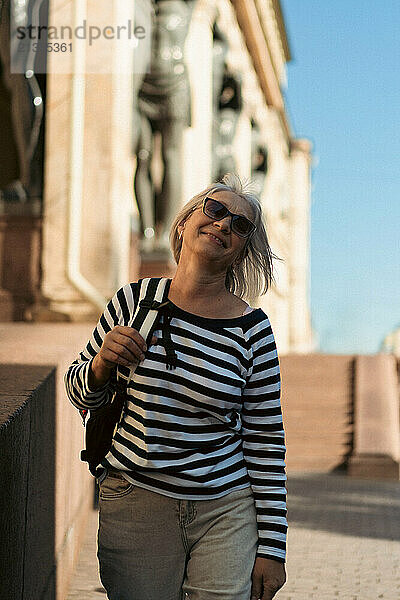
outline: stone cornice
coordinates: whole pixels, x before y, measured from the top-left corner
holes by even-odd
[[[259,15],[254,0],[231,0],[233,6],[235,10],[238,23],[241,29],[264,95],[266,100],[267,105],[272,107],[277,111],[285,134],[289,141],[292,137],[291,129],[286,115],[284,101],[279,84],[263,29],[259,19]]]
[[[292,139],[290,143],[290,153],[296,152],[302,152],[310,157],[311,157],[312,153],[312,142],[309,140],[305,138],[295,138],[297,139]]]
[[[258,13],[261,26],[263,30],[266,42],[269,49],[271,58],[276,74],[280,86],[285,86],[287,82],[286,79],[286,54],[284,46],[282,42],[282,37],[274,5],[272,0],[255,0],[255,5]]]
[[[278,27],[285,56],[286,62],[292,61],[292,57],[287,36],[286,33],[286,29],[283,15],[280,0],[272,0],[272,3],[274,10]]]

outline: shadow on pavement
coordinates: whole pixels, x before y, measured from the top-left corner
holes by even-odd
[[[400,482],[368,480],[355,480],[342,475],[332,474],[306,474],[288,473],[288,517],[289,525],[323,531],[340,533],[345,535],[394,540],[400,540]]]

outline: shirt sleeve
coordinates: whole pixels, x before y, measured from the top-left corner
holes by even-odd
[[[259,537],[258,556],[285,562],[286,552],[287,513],[286,508],[285,440],[280,399],[280,368],[274,336],[267,316],[259,325],[250,339],[252,351],[252,361],[243,393],[242,424],[242,446],[255,502]]]
[[[127,325],[135,312],[137,284],[133,283],[122,287],[113,297],[107,305],[91,335],[90,339],[75,361],[71,364],[64,376],[65,387],[68,398],[75,407],[81,410],[90,410],[99,408],[110,401],[112,393],[110,383],[111,379],[98,389],[92,390],[89,385],[89,371],[94,358],[99,352],[106,334],[117,325]]]

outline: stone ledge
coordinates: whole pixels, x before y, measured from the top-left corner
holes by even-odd
[[[372,477],[399,479],[400,441],[399,396],[399,386],[396,360],[394,356],[385,354],[361,355],[356,358],[354,388],[354,440],[353,453],[349,460],[349,476]]]
[[[363,454],[350,457],[348,464],[347,473],[350,477],[366,479],[381,479],[400,480],[400,467],[399,463],[389,456],[385,455],[380,456],[372,454]]]

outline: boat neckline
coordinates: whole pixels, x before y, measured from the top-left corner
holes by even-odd
[[[168,299],[168,300],[172,313],[177,316],[181,315],[186,318],[193,320],[216,324],[224,324],[237,323],[249,320],[251,321],[256,315],[258,316],[262,310],[261,308],[255,308],[251,311],[245,314],[243,314],[237,317],[223,318],[206,317],[189,312],[181,308]]]

